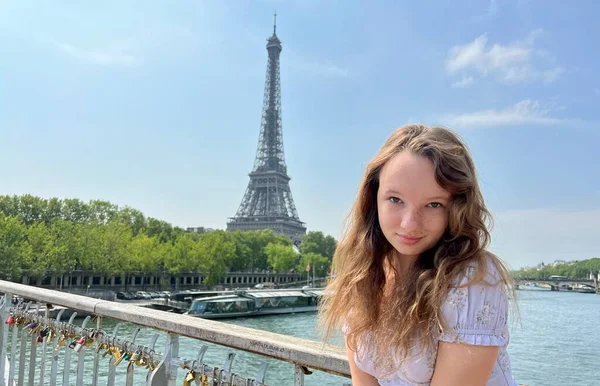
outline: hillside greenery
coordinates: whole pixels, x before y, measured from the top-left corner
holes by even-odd
[[[543,265],[540,269],[536,268],[525,268],[513,272],[516,279],[517,278],[524,278],[542,280],[554,275],[565,276],[571,279],[583,279],[588,278],[591,272],[596,273],[600,271],[600,258],[593,258],[572,263],[552,265]]]

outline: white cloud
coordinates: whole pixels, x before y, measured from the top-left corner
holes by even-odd
[[[546,82],[553,82],[564,70],[560,67],[548,68],[543,70],[535,68],[538,62],[545,63],[541,58],[551,56],[547,51],[538,49],[533,46],[542,32],[541,30],[534,30],[523,40],[514,42],[507,45],[495,44],[488,46],[488,34],[481,35],[469,43],[452,47],[449,51],[446,61],[446,69],[449,74],[454,75],[460,74],[464,77],[484,76],[493,76],[505,82],[514,83],[541,79]]]
[[[325,76],[330,77],[347,77],[349,73],[348,69],[339,66],[335,64],[328,61],[323,62],[315,60],[299,59],[297,57],[297,60],[291,64],[296,66],[300,69],[311,73],[315,75]]]
[[[468,76],[463,76],[463,78],[459,81],[454,82],[452,83],[452,87],[457,88],[466,88],[470,86],[474,80],[472,76],[466,77]]]
[[[568,124],[583,125],[582,121],[575,119],[567,119],[552,117],[549,113],[563,109],[559,106],[542,106],[539,101],[527,99],[517,103],[514,105],[500,110],[492,109],[460,114],[450,114],[443,117],[443,123],[455,128],[481,128],[499,126],[526,125],[564,125]]]
[[[548,70],[544,71],[542,75],[544,82],[549,83],[553,82],[557,77],[563,73],[564,73],[564,69],[562,67],[558,67],[551,70]]]
[[[329,77],[346,77],[350,75],[350,71],[346,68],[340,66],[328,60],[318,60],[309,58],[303,55],[301,55],[292,50],[288,49],[289,61],[290,65],[295,67],[299,70],[308,72],[314,75]]]
[[[323,74],[341,77],[345,77],[349,75],[348,69],[339,66],[330,62],[321,63],[316,61],[312,63],[312,65],[316,71]]]
[[[514,268],[525,266],[533,266],[543,261],[546,263],[561,259],[568,260],[580,260],[595,257],[600,257],[600,248],[598,242],[598,229],[600,229],[600,209],[582,210],[565,210],[554,208],[517,210],[494,213],[495,225],[492,234],[492,244],[491,249],[507,262]]]
[[[103,51],[98,51],[88,50],[76,47],[68,43],[64,42],[62,43],[56,43],[58,48],[65,53],[75,58],[99,65],[112,66],[134,66],[139,63],[139,59],[132,54],[127,51],[129,51],[126,47],[122,47],[111,50]]]

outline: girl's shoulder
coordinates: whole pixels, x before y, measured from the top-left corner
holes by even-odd
[[[497,345],[501,346],[506,343],[504,335],[507,326],[508,310],[508,290],[505,276],[502,271],[503,267],[497,264],[497,260],[493,257],[487,258],[478,265],[471,264],[456,281],[456,285],[450,288],[446,299],[442,304],[441,314],[444,320],[446,328],[442,335],[442,340],[454,342],[458,340],[472,344]]]

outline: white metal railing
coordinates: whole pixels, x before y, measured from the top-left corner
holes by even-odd
[[[288,362],[295,365],[294,386],[304,386],[304,376],[314,370],[349,377],[348,363],[341,347],[204,319],[54,291],[4,281],[0,281],[0,293],[4,293],[0,306],[0,386],[32,386],[57,385],[58,366],[64,366],[61,385],[71,385],[70,362],[74,356],[77,361],[75,386],[90,385],[97,386],[99,370],[108,355],[108,386],[115,385],[115,369],[121,362],[127,366],[126,386],[132,386],[135,373],[139,379],[144,374],[146,386],[175,386],[179,369],[185,369],[184,385],[199,385],[256,386],[263,385],[269,362],[262,362],[253,378],[235,374],[231,369],[235,353],[229,353],[222,367],[208,366],[203,359],[207,346],[203,344],[194,360],[179,357],[179,337],[183,336]],[[137,328],[129,340],[119,336],[119,323],[110,334],[102,329],[102,318],[108,318],[168,333],[164,353],[154,351],[158,332],[148,346],[136,344]],[[91,316],[86,317],[80,327],[74,324],[75,312],[67,322],[62,319],[63,311],[50,318],[50,305],[58,306],[95,316],[94,326],[90,327]],[[84,362],[91,355],[93,363],[92,371],[85,372]],[[13,302],[13,297],[35,300],[36,304]],[[40,304],[47,305],[40,312]],[[59,352],[63,362],[59,364]],[[46,359],[51,351],[49,363]]]

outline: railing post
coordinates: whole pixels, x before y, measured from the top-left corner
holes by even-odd
[[[0,323],[2,323],[2,327],[0,329],[0,386],[6,386],[5,378],[6,370],[7,355],[8,333],[8,324],[4,324],[9,315],[8,311],[11,305],[12,298],[12,294],[6,293],[2,300],[0,307]],[[15,354],[11,354],[11,356]]]
[[[16,356],[17,348],[18,335],[19,327],[15,322],[12,327],[12,332],[11,353],[10,366],[9,370],[8,381],[8,386],[12,386],[16,383],[14,383]]]
[[[127,366],[126,377],[126,386],[133,386],[134,368],[134,363],[130,362]],[[142,328],[138,327],[137,327],[133,334],[132,340],[131,343],[134,344],[138,334]]]
[[[99,349],[95,349],[93,355],[93,371],[92,386],[97,386],[98,381],[99,365],[99,356],[100,354],[98,350]],[[97,331],[100,331],[102,326],[102,318],[101,316],[97,316],[96,327]]]
[[[63,381],[62,385],[70,385],[69,380],[70,376],[70,372],[71,354],[72,350],[69,349],[69,343],[67,340],[65,343],[64,370],[63,373]],[[73,312],[73,313],[69,319],[68,324],[68,325],[72,325],[74,320],[77,315],[77,312]]]
[[[56,386],[57,376],[57,372],[59,353],[60,348],[58,344],[60,338],[57,334],[51,342],[54,345],[51,358],[51,367],[50,386]],[[62,316],[66,309],[62,308],[56,317],[56,322],[60,324]]]
[[[116,367],[114,366],[115,360],[115,358],[112,354],[109,361],[108,379],[107,384],[107,386],[114,386],[115,382],[116,371]],[[115,327],[113,333],[113,338],[117,338],[119,330],[121,323],[118,323]]]
[[[304,372],[302,368],[302,366],[296,364],[295,367],[294,386],[304,386]]]
[[[33,333],[31,337],[30,354],[29,374],[28,379],[28,386],[34,386],[35,378],[36,363],[37,355],[37,341],[39,334]],[[39,316],[39,311],[40,305],[38,302],[35,306],[35,314]]]
[[[47,339],[44,335],[42,345],[42,351],[40,369],[40,375],[39,386],[43,386],[45,381],[45,370],[46,360],[45,362],[47,347]],[[44,312],[45,318],[49,318],[50,314],[50,304],[46,304],[45,313]]]
[[[76,386],[83,386],[84,378],[84,359],[86,346],[82,345],[79,348],[78,356],[77,371]],[[85,331],[87,325],[91,318],[89,315],[84,320],[82,324],[82,330]],[[76,348],[77,350],[77,345]]]
[[[167,381],[167,386],[176,386],[176,381],[178,366],[172,364],[172,359],[178,357],[179,353],[179,337],[177,334],[169,333],[167,339],[167,343],[169,347],[167,348],[165,357],[165,361]]]

